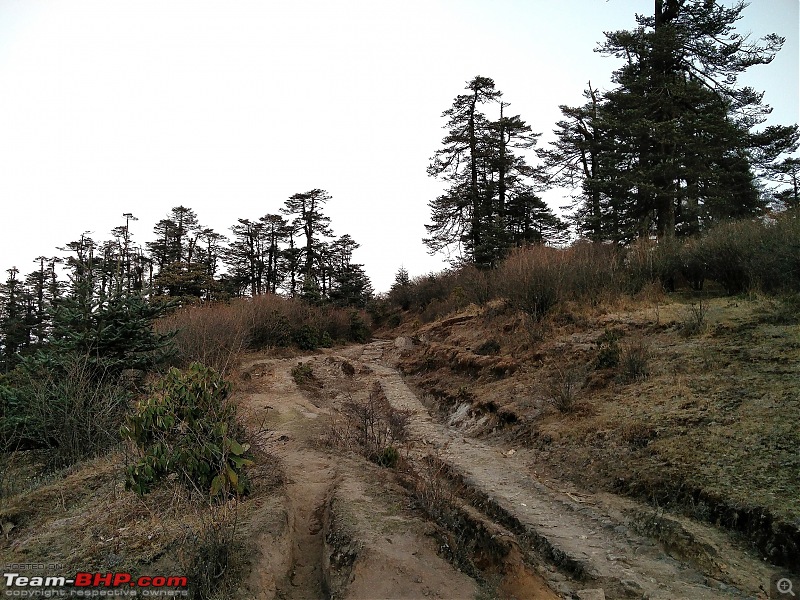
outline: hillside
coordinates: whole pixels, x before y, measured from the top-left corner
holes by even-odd
[[[259,598],[765,598],[770,576],[781,567],[797,569],[798,543],[798,420],[800,408],[797,391],[800,332],[792,305],[773,299],[664,296],[657,294],[603,308],[564,309],[538,325],[498,301],[465,309],[425,324],[408,314],[397,329],[381,331],[376,341],[297,355],[287,351],[245,355],[236,371],[235,401],[256,448],[250,495],[219,505],[200,504],[173,482],[142,498],[124,490],[125,454],[118,451],[60,472],[40,475],[34,453],[18,453],[6,459],[1,510],[3,562],[58,564],[60,574],[76,570],[188,575],[192,597]]]

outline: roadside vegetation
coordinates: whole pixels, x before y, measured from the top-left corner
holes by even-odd
[[[432,408],[455,427],[524,450],[535,450],[534,468],[586,487],[627,494],[743,533],[772,564],[793,566],[800,551],[798,365],[800,361],[800,208],[796,125],[760,127],[770,112],[759,93],[737,84],[736,76],[751,66],[770,63],[784,42],[775,34],[753,42],[732,29],[747,4],[707,2],[657,2],[655,15],[638,15],[635,31],[607,33],[601,51],[628,59],[612,76],[613,89],[605,93],[588,86],[583,107],[562,107],[553,145],[536,149],[539,134],[508,107],[491,77],[475,76],[444,112],[446,136],[427,169],[445,188],[432,201],[425,246],[455,258],[446,272],[413,277],[401,268],[388,294],[376,296],[364,269],[353,257],[360,245],[347,234],[336,237],[324,209],[331,196],[321,188],[291,195],[274,213],[237,219],[228,238],[202,225],[193,209],[178,205],[153,227],[154,242],[134,244],[131,212],[103,243],[84,234],[59,249],[64,256],[39,256],[31,274],[12,267],[0,288],[0,522],[9,564],[32,559],[110,571],[181,568],[191,576],[193,598],[232,597],[232,574],[244,565],[245,544],[237,535],[240,513],[259,509],[283,482],[280,461],[265,450],[258,424],[244,421],[237,388],[244,354],[292,356],[370,340],[374,333],[406,337],[399,364]],[[324,441],[331,451],[352,452],[391,472],[402,473],[409,450],[406,412],[393,410],[378,382],[361,402],[344,402]],[[435,460],[408,485],[423,511],[459,523],[462,515],[447,508],[457,488]],[[310,362],[299,361],[289,375],[306,395],[321,394],[322,384]],[[537,195],[542,188],[571,187],[571,213],[559,216]],[[349,382],[357,368],[345,361],[339,374]]]

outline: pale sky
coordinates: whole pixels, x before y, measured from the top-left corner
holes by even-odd
[[[154,224],[179,204],[195,209],[201,223],[227,236],[238,218],[254,219],[279,210],[290,195],[322,187],[334,197],[326,208],[336,235],[348,233],[362,246],[355,254],[379,291],[387,290],[401,264],[414,276],[443,268],[442,256],[430,257],[421,241],[429,218],[428,201],[442,192],[444,185],[426,175],[426,167],[444,135],[442,113],[475,75],[492,77],[511,106],[506,114],[518,114],[547,140],[560,115],[558,104],[578,105],[588,82],[606,89],[616,61],[593,52],[606,31],[633,27],[635,11],[651,13],[653,0],[267,0],[226,2],[151,0],[0,0],[0,270],[16,265],[24,274],[33,270],[35,256],[57,254],[56,249],[89,230],[97,241],[106,240],[128,211],[140,219],[132,227],[135,243],[150,241]],[[765,101],[774,108],[771,123],[798,123],[798,0],[753,0],[738,28],[759,37],[774,32],[787,38],[786,46],[771,65],[754,68],[742,81],[766,92]],[[547,197],[554,208],[567,203],[558,192]]]

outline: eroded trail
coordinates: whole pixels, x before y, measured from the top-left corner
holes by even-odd
[[[473,598],[480,594],[505,598],[610,598],[687,599],[764,597],[758,589],[769,577],[768,567],[739,550],[723,532],[688,520],[659,513],[648,506],[609,494],[585,494],[566,483],[540,480],[528,466],[525,449],[511,450],[465,435],[461,429],[434,419],[391,363],[394,343],[384,341],[303,358],[314,374],[313,384],[301,392],[289,373],[299,359],[257,361],[246,366],[258,377],[245,405],[252,419],[265,418],[271,432],[272,451],[282,459],[287,473],[285,504],[288,534],[271,542],[282,542],[289,555],[283,576],[275,575],[274,593],[250,597],[305,598]],[[407,414],[407,464],[420,472],[434,464],[449,490],[450,516],[446,524],[422,513],[400,474],[323,443],[342,415],[342,407],[355,398],[365,398],[377,383],[392,407]],[[253,570],[275,568],[272,564],[254,562]]]

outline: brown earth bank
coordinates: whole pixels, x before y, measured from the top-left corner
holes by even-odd
[[[239,371],[236,395],[242,419],[258,442],[250,496],[210,508],[170,482],[142,499],[124,490],[122,471],[127,457],[119,452],[42,477],[32,452],[6,457],[2,490],[0,562],[57,564],[64,570],[130,571],[142,574],[189,574],[194,597],[243,598],[569,598],[645,598],[654,599],[766,598],[770,576],[781,568],[798,571],[798,448],[800,328],[772,300],[687,298],[641,302],[598,313],[564,311],[547,324],[533,322],[499,304],[477,308],[428,324],[411,323],[383,340],[296,357],[246,356]]]

